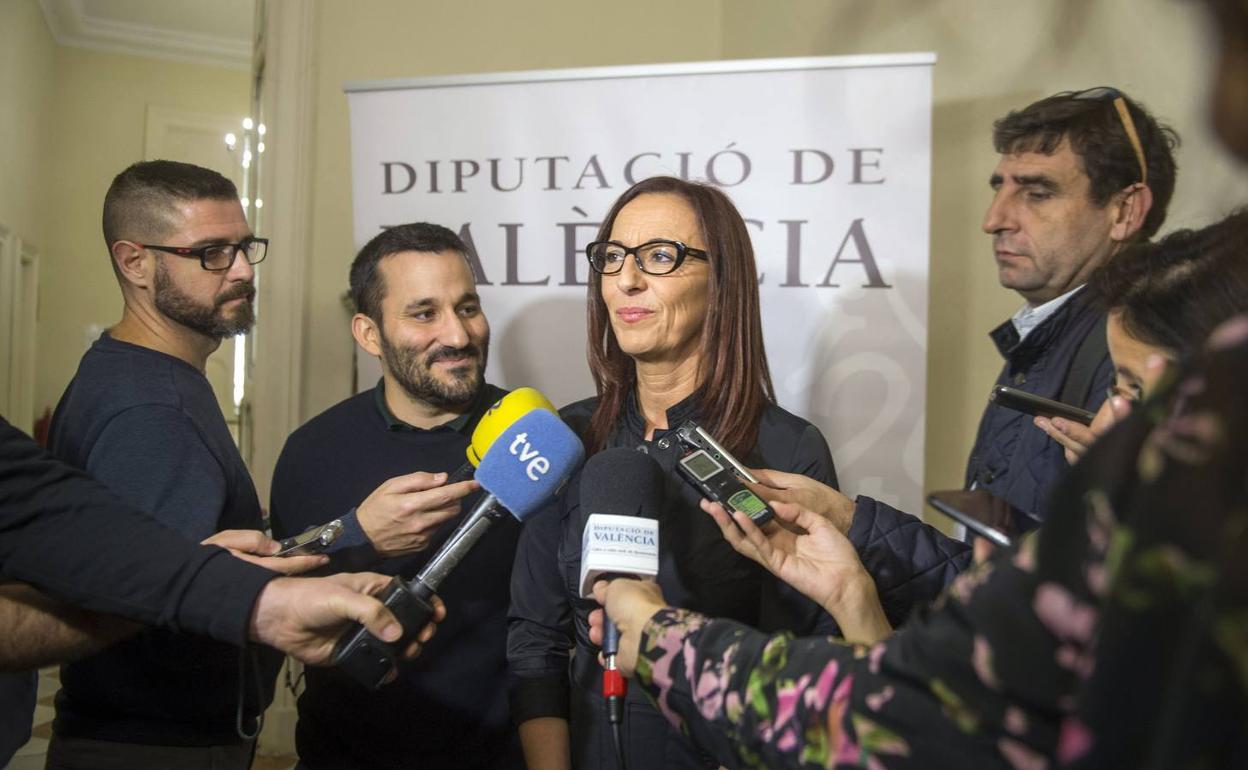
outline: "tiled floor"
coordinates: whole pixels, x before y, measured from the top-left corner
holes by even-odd
[[[292,770],[296,762],[295,758],[291,757],[256,757],[252,765],[252,770]]]
[[[41,671],[39,679],[38,701],[35,711],[31,740],[21,748],[10,762],[2,770],[43,770],[48,743],[51,733],[51,724],[54,716],[53,699],[59,686],[56,668]],[[253,763],[252,770],[291,770],[296,763],[296,757],[257,757]]]
[[[7,766],[5,770],[43,770],[53,715],[52,700],[59,686],[55,669],[49,669],[40,673],[39,679],[38,700],[35,710],[31,740],[21,748]]]

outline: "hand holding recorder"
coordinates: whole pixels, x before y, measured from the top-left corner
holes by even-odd
[[[1052,418],[1059,417],[1088,426],[1096,415],[1082,408],[1044,397],[1008,386],[1000,385],[994,388],[990,395],[990,402],[1008,409],[1031,415]]]
[[[462,499],[480,487],[475,481],[469,480],[447,485],[447,473],[416,472],[386,480],[358,506],[356,515],[365,534],[379,555],[386,558],[417,552],[425,549],[440,526],[460,513]]]
[[[729,513],[721,505],[703,500],[702,507],[716,522],[724,537],[737,552],[751,559],[817,603],[833,616],[847,641],[874,643],[890,635],[892,630],[880,604],[873,579],[863,565],[853,544],[825,517],[790,503],[772,503],[779,526],[761,529],[740,512]]]
[[[770,521],[775,513],[745,482],[757,482],[755,476],[708,433],[693,421],[686,421],[677,431],[677,439],[687,453],[677,461],[676,467],[681,476],[701,493],[703,497],[721,504],[729,511],[740,511],[760,526]]]
[[[790,503],[821,516],[843,534],[847,534],[852,524],[855,510],[855,501],[849,498],[838,490],[804,475],[766,469],[754,469],[753,473],[759,482],[748,486],[759,496],[770,503]]]

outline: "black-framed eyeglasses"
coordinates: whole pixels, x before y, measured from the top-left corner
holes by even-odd
[[[1140,173],[1140,184],[1147,184],[1147,165],[1141,142],[1134,122],[1132,118],[1123,93],[1115,87],[1102,86],[1089,89],[1075,93],[1071,98],[1078,100],[1102,101],[1111,100],[1120,120],[1136,158]]]
[[[679,241],[663,239],[653,239],[635,247],[628,247],[613,241],[593,241],[584,249],[591,266],[599,274],[612,275],[620,272],[628,255],[632,255],[636,265],[642,272],[657,276],[669,274],[678,269],[687,256],[709,261],[709,255],[703,250],[687,246]]]
[[[212,244],[200,247],[179,247],[145,244],[136,244],[141,248],[155,250],[187,258],[195,258],[199,260],[203,269],[211,271],[224,271],[231,268],[238,254],[242,253],[249,264],[254,265],[264,260],[269,242],[267,238],[250,238],[237,243]]]

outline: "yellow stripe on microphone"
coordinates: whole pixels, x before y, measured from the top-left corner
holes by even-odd
[[[479,466],[482,458],[500,434],[522,416],[535,409],[541,409],[557,414],[555,407],[540,391],[530,387],[522,387],[508,393],[488,409],[482,417],[472,435],[471,440],[466,452],[468,461],[475,467]]]

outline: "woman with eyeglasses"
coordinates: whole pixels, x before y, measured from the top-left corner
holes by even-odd
[[[1248,210],[1240,210],[1216,223],[1197,230],[1186,229],[1173,232],[1158,242],[1137,244],[1110,260],[1092,279],[1091,284],[1108,311],[1107,344],[1114,368],[1114,382],[1104,403],[1089,427],[1061,418],[1036,417],[1034,423],[1064,447],[1067,461],[1073,464],[1086,452],[1091,443],[1130,412],[1132,404],[1149,398],[1172,365],[1194,353],[1218,324],[1248,309]]]
[[[643,448],[666,472],[665,506],[660,522],[660,586],[684,605],[774,631],[833,633],[836,624],[819,607],[733,551],[699,507],[700,496],[673,468],[683,453],[675,431],[692,419],[746,465],[779,468],[837,485],[830,451],[819,429],[776,405],[763,340],[755,259],[745,223],[726,194],[711,186],[661,176],[639,182],[623,194],[606,215],[598,237],[585,251],[592,269],[588,293],[589,361],[598,396],[565,407],[561,415],[583,438],[589,455],[614,447]],[[508,647],[516,682],[511,703],[530,768],[615,768],[616,761],[599,689],[598,647],[588,641],[586,617],[594,601],[580,598],[578,580],[583,522],[575,478],[561,502],[525,525],[513,574],[513,601]],[[622,732],[625,758],[630,769],[715,767],[719,764],[695,749],[638,694],[628,697]]]

